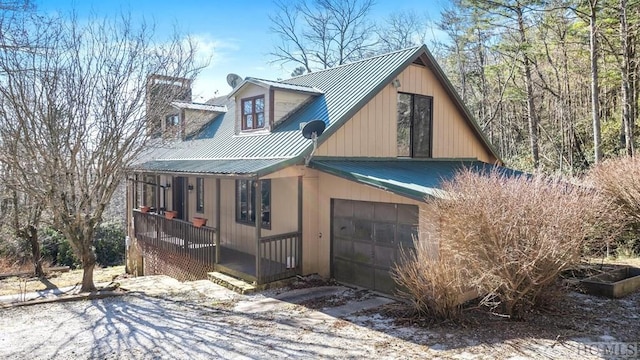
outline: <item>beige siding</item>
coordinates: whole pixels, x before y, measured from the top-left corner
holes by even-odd
[[[296,109],[308,99],[310,98],[310,95],[305,94],[296,92],[288,91],[283,91],[275,90],[273,94],[274,98],[274,116],[273,123],[276,124],[292,111]]]
[[[330,227],[331,199],[341,199],[378,202],[409,204],[418,205],[420,210],[419,236],[421,241],[435,242],[433,227],[422,219],[427,219],[428,204],[416,201],[381,190],[336,177],[325,173],[309,171],[303,179],[303,207],[304,211],[303,218],[303,256],[304,262],[303,273],[318,273],[323,276],[330,276],[330,261],[331,231]]]
[[[298,178],[279,178],[271,180],[271,229],[262,228],[262,237],[298,231]],[[249,253],[254,254],[256,247],[255,227],[249,225],[236,222],[236,209],[235,180],[227,179],[221,179],[221,211],[220,238],[221,244]],[[210,206],[205,202],[205,207]],[[212,186],[215,188],[215,180]],[[207,197],[207,201],[213,198]]]
[[[183,114],[184,114],[184,135],[190,135],[198,131],[204,125],[215,117],[221,113],[208,111],[191,109],[185,109]]]
[[[495,158],[488,153],[465,120],[462,114],[456,107],[444,88],[437,80],[434,74],[428,68],[417,65],[411,65],[398,76],[402,86],[397,90],[390,84],[385,87],[335,133],[320,145],[316,153],[317,156],[374,157],[397,157],[397,91],[432,96],[433,98],[433,158],[475,158],[488,162],[494,162]]]
[[[245,98],[255,97],[257,96],[264,95],[265,103],[265,107],[264,112],[267,123],[266,127],[269,128],[268,120],[270,112],[270,93],[268,89],[252,84],[247,84],[244,89],[240,90],[234,95],[236,108],[235,115],[235,126],[236,134],[241,131],[241,124],[240,120],[241,114],[241,100]]]

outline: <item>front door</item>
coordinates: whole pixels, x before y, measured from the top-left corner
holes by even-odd
[[[177,218],[183,220],[187,220],[186,207],[186,202],[187,182],[188,184],[187,178],[183,177],[174,177],[172,187],[172,198],[173,210],[177,211]]]

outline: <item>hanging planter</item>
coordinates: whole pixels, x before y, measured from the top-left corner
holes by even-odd
[[[194,217],[192,221],[193,225],[198,228],[204,226],[206,226],[207,220],[206,218],[198,217]]]
[[[148,213],[150,211],[150,207],[145,205],[141,205],[140,207],[139,205],[139,210],[143,213]]]
[[[165,218],[170,220],[173,219],[177,217],[177,211],[165,211]]]

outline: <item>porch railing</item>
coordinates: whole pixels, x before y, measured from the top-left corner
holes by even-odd
[[[290,233],[260,238],[258,251],[260,258],[260,270],[257,275],[258,283],[261,284],[279,280],[301,274],[301,257],[302,253],[301,232],[294,232]]]
[[[134,209],[133,214],[135,233],[136,238],[140,241],[144,243],[191,259],[206,264],[215,264],[216,260],[216,253],[215,249],[216,239],[216,229],[204,226],[200,227],[196,227],[192,224],[188,222],[176,219],[166,219],[164,215],[149,213],[144,213]]]

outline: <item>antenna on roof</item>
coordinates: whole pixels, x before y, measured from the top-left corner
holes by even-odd
[[[325,121],[321,120],[311,120],[311,121],[301,125],[302,134],[305,138],[313,140],[313,149],[311,153],[305,158],[305,165],[309,165],[310,160],[317,148],[317,137],[321,135],[324,131],[326,127]]]
[[[229,73],[226,78],[227,82],[231,87],[235,89],[242,81],[243,79],[238,75],[234,73]]]

